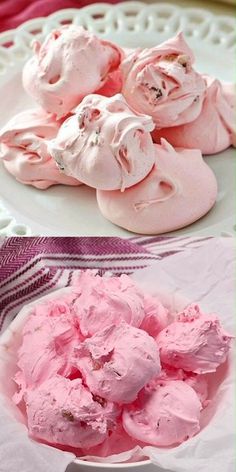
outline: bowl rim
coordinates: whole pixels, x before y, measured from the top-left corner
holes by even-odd
[[[151,460],[150,459],[137,462],[133,462],[127,463],[128,462],[120,463],[112,463],[96,462],[88,461],[77,458],[74,461],[75,464],[81,465],[89,467],[104,468],[109,468],[120,469],[129,467],[130,468],[139,467],[152,464]]]

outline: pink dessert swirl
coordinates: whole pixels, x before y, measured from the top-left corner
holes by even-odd
[[[128,103],[138,112],[150,115],[153,119],[157,128],[169,127],[187,123],[196,119],[200,113],[205,95],[206,85],[204,80],[201,75],[196,72],[193,67],[194,57],[192,52],[187,45],[181,32],[175,37],[153,48],[137,51],[124,60],[121,67],[123,75],[123,83],[122,92]]]
[[[65,173],[92,187],[105,190],[125,189],[135,184],[144,178],[152,169],[154,162],[154,147],[150,133],[155,128],[151,117],[135,113],[127,104],[124,98],[119,94],[109,98],[94,94],[87,96],[75,110],[73,115],[63,123],[56,138],[49,143],[49,152]]]

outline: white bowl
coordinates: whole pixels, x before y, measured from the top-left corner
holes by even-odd
[[[163,472],[163,469],[153,464],[148,460],[138,462],[128,463],[115,464],[97,463],[84,461],[76,459],[74,464],[68,467],[67,472],[101,472],[103,469],[107,472],[112,472],[115,470],[120,470],[123,472]]]
[[[28,317],[32,310],[32,307],[41,301],[52,300],[58,297],[58,290],[57,290],[27,305],[21,310],[19,314],[0,338],[0,392],[11,398],[16,391],[16,384],[11,380],[17,371],[16,362],[16,353],[21,343],[21,332],[27,317]],[[151,463],[150,459],[138,462],[126,463],[113,463],[115,464],[85,461],[78,458],[68,467],[67,472],[100,472],[104,469],[108,472],[116,470],[122,470],[122,472],[162,472],[163,469]],[[168,302],[169,308],[175,306],[178,310],[186,306],[186,299],[182,297],[177,298],[170,296]],[[158,293],[158,297],[161,299],[163,294],[163,300],[161,300],[165,305],[167,304],[167,294],[164,288],[162,292]],[[60,290],[60,294],[64,294],[71,290],[71,286]],[[20,421],[25,424],[25,419],[20,414]]]

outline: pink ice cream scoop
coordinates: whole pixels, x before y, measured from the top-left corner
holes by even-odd
[[[26,405],[29,433],[32,438],[48,443],[52,445],[61,446],[65,445],[76,448],[88,448],[100,444],[107,438],[109,431],[113,429],[120,411],[118,406],[95,397],[90,392],[83,384],[81,379],[70,380],[58,375],[47,380],[36,389],[32,390],[28,390],[26,397]]]
[[[90,336],[95,334],[100,330],[111,325],[119,325],[122,320],[132,326],[139,327],[143,321],[145,316],[145,312],[144,308],[145,298],[144,294],[132,280],[131,278],[124,274],[119,277],[102,277],[86,271],[80,276],[77,285],[81,292],[79,297],[74,304],[74,309],[79,321],[80,329],[84,336]]]
[[[154,163],[154,147],[150,133],[155,128],[152,119],[148,116],[137,114],[129,107],[122,96],[118,94],[109,98],[98,95],[88,95],[75,110],[74,115],[68,118],[62,125],[56,138],[49,143],[49,151],[59,166],[67,175],[71,176],[92,187],[105,190],[124,189],[135,184],[144,178],[150,171]]]
[[[180,32],[177,36],[153,48],[145,49],[141,51],[137,51],[122,62],[121,68],[123,76],[123,83],[122,92],[128,103],[137,111],[151,116],[157,128],[170,127],[191,122],[197,118],[201,111],[206,89],[205,80],[193,68],[194,59],[193,54],[186,43],[182,34]]]
[[[190,123],[185,124],[170,128],[158,129],[154,130],[153,135],[154,142],[159,142],[162,137],[166,138],[173,146],[189,148],[198,148],[205,155],[218,153],[226,149],[230,146],[236,144],[236,122],[235,95],[233,100],[232,86],[226,84],[222,84],[217,80],[205,76],[207,87],[206,94],[201,112],[197,119]]]
[[[155,166],[146,178],[136,185],[122,192],[118,191],[97,191],[97,200],[99,208],[105,218],[127,230],[143,234],[159,234],[181,228],[197,220],[208,212],[214,204],[217,196],[217,184],[215,176],[203,159],[199,150],[174,149],[168,142],[162,139],[160,145],[155,146]]]
[[[74,350],[76,354],[75,364],[81,372],[85,380],[86,384],[92,393],[108,400],[123,404],[129,403],[135,400],[139,392],[152,377],[159,375],[160,370],[159,351],[155,340],[144,331],[122,322],[119,326],[110,325],[96,334],[86,340]]]
[[[39,304],[33,308],[31,313],[27,319],[22,332],[22,343],[18,353],[18,364],[19,370],[16,375],[15,380],[19,387],[20,391],[15,397],[16,402],[20,401],[24,395],[27,388],[37,388],[41,383],[57,374],[65,376],[69,376],[73,373],[74,369],[72,362],[72,357],[75,345],[76,347],[82,338],[79,329],[76,318],[73,314],[71,295],[64,300]]]
[[[124,408],[123,413],[123,426],[125,430],[131,437],[148,444],[156,446],[173,446],[181,443],[194,436],[200,429],[200,414],[202,407],[197,395],[191,387],[181,380],[173,380],[156,386],[153,390],[148,390],[144,389],[140,394],[136,402]]]
[[[226,332],[222,327],[220,322],[216,315],[212,314],[203,314],[198,305],[191,305],[178,315],[177,321],[171,323],[168,327],[161,331],[157,338],[157,342],[160,349],[160,354],[161,362],[176,368],[181,368],[187,371],[199,374],[203,374],[211,372],[215,372],[218,366],[225,362],[230,348],[230,343],[233,337]]]
[[[20,113],[13,117],[0,131],[0,158],[8,171],[20,182],[24,184],[31,185],[39,189],[45,189],[53,185],[59,184],[72,185],[80,185],[79,181],[60,172],[55,162],[48,151],[47,146],[47,142],[56,136],[60,125],[53,119],[51,115],[40,109],[31,109]]]
[[[109,41],[105,41],[100,39],[90,32],[86,31],[82,27],[73,25],[74,26],[64,26],[59,29],[53,30],[46,38],[42,45],[37,41],[34,44],[34,56],[28,60],[23,70],[23,84],[27,92],[47,111],[53,113],[59,118],[64,116],[74,108],[88,94],[93,93],[104,85],[109,78],[109,74],[118,68],[122,57],[122,52],[120,48]]]

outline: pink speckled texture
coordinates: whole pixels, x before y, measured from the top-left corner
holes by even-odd
[[[204,161],[199,150],[192,150],[177,148],[175,149],[163,138],[160,145],[155,145],[155,164],[148,176],[136,185],[123,191],[107,191],[97,190],[97,199],[100,211],[106,218],[119,226],[140,234],[159,234],[181,228],[197,220],[209,211],[215,203],[217,192],[217,182],[214,174]]]
[[[148,175],[154,165],[154,147],[150,133],[154,128],[154,124],[150,116],[135,113],[120,93],[109,98],[100,96],[96,94],[91,94],[84,98],[69,118],[62,124],[56,138],[49,143],[49,151],[60,167],[66,174],[75,178],[94,188],[105,190],[125,189],[134,185]]]

